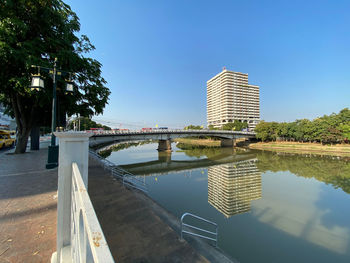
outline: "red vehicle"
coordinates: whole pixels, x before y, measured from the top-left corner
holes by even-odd
[[[90,131],[94,133],[95,134],[97,134],[104,131],[104,129],[102,128],[90,128]]]
[[[141,131],[151,131],[153,129],[151,128],[142,128]]]

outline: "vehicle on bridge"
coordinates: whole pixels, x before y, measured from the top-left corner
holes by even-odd
[[[160,127],[156,129],[164,130],[168,130],[168,127]]]
[[[98,134],[104,132],[104,129],[102,128],[89,128],[91,129],[86,131],[86,132],[91,133]]]
[[[145,128],[142,128],[141,131],[152,131],[152,128],[147,128],[149,127]]]

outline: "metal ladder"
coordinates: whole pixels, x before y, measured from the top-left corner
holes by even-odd
[[[183,239],[183,233],[195,236],[209,240],[213,241],[215,242],[215,246],[217,247],[218,227],[218,225],[217,224],[213,222],[193,214],[189,213],[184,213],[181,218],[181,239]],[[209,224],[214,226],[215,228],[215,232],[214,232],[207,230],[188,224],[184,223],[184,219],[187,215],[188,216],[192,217]],[[194,229],[201,232],[211,235],[212,236],[204,236],[204,235],[193,232],[191,232],[188,230],[184,230],[184,227],[191,228],[189,229]]]

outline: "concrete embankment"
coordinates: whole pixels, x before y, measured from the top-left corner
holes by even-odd
[[[317,155],[327,155],[331,156],[350,157],[350,144],[325,145],[318,143],[310,143],[288,142],[256,142],[254,143],[249,143],[245,145],[247,148],[252,149],[265,150],[270,151],[290,153],[297,153],[304,154],[311,153]]]
[[[122,183],[113,178],[109,171],[103,169],[98,162],[90,158],[89,173],[89,193],[106,238],[111,250],[113,257],[119,262],[218,262],[222,263],[229,262],[235,262],[224,255],[217,249],[207,243],[197,239],[191,238],[188,242],[180,239],[179,232],[180,227],[179,220],[151,199],[141,192],[123,187]]]

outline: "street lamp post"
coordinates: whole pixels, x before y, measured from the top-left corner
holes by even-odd
[[[34,90],[39,90],[44,88],[44,82],[40,75],[41,71],[48,73],[52,76],[53,82],[53,93],[52,106],[52,110],[51,133],[52,131],[51,140],[51,144],[48,148],[48,160],[46,166],[47,169],[51,169],[58,166],[58,147],[56,144],[56,138],[54,134],[56,130],[57,100],[56,92],[57,90],[56,85],[57,87],[57,77],[69,75],[70,77],[72,73],[64,71],[57,70],[57,57],[54,61],[54,68],[49,68],[32,65],[32,67],[38,69],[38,75],[33,75],[31,89]],[[70,79],[67,81],[66,92],[73,92],[73,85]]]

